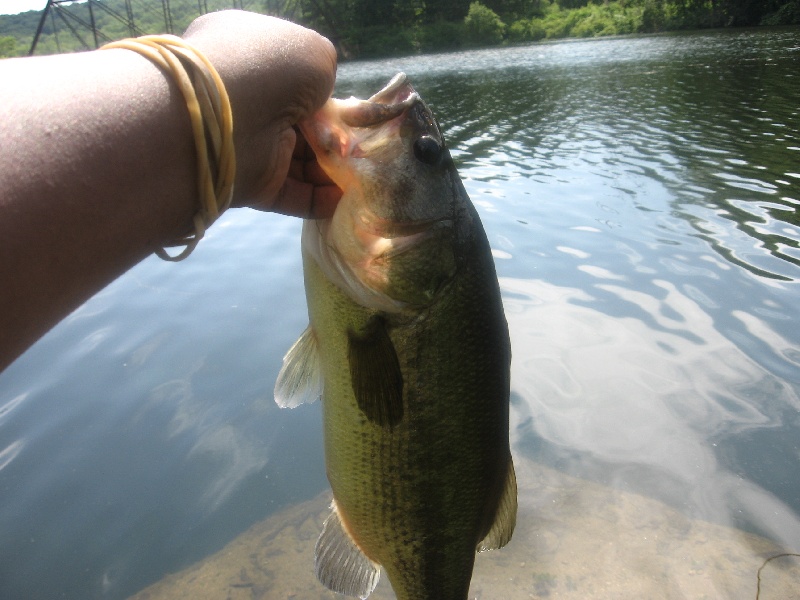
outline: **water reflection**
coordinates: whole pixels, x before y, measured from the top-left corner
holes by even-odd
[[[241,530],[281,506],[318,493],[325,485],[319,417],[306,410],[284,419],[270,396],[283,352],[305,325],[302,303],[295,313],[287,309],[303,296],[298,254],[283,251],[298,241],[300,223],[247,211],[232,211],[191,259],[177,266],[150,259],[95,296],[0,376],[0,487],[6,491],[0,510],[0,598],[122,598],[165,574],[212,552]],[[286,450],[297,437],[305,440],[302,448]]]
[[[338,94],[370,95],[403,69],[435,110],[489,235],[513,335],[513,437],[521,485],[519,533],[513,544],[477,569],[476,589],[487,597],[540,595],[631,597],[740,597],[765,555],[800,541],[800,349],[798,286],[800,182],[796,61],[800,30],[780,30],[572,42],[341,65]],[[246,529],[289,506],[263,525],[271,537],[239,554],[223,552],[230,577],[213,589],[217,597],[262,590],[264,597],[320,597],[309,560],[325,500],[319,493],[326,489],[318,405],[280,412],[270,396],[283,354],[305,326],[297,221],[233,210],[214,227],[189,261],[176,266],[149,259],[88,302],[0,376],[0,531],[0,598],[121,598],[219,549]],[[187,579],[169,578],[165,598],[177,597],[171,582],[201,599],[196,570]],[[719,526],[732,524],[770,537],[773,543]],[[771,564],[793,582],[795,571]]]
[[[651,207],[651,193],[664,195],[670,211],[674,211],[727,260],[763,276],[783,280],[796,279],[800,242],[796,212],[800,197],[798,166],[800,159],[800,110],[794,100],[800,96],[800,79],[794,71],[796,56],[791,50],[800,36],[791,30],[768,38],[755,32],[687,40],[664,37],[630,40],[606,40],[469,53],[456,74],[449,66],[454,59],[445,55],[342,67],[342,93],[357,92],[374,85],[381,69],[406,69],[438,113],[458,160],[470,169],[471,177],[490,180],[524,177],[540,184],[575,182],[576,175],[592,176],[587,186],[613,188],[621,195],[648,197],[636,205]],[[731,221],[743,235],[737,238],[722,220]],[[472,69],[482,70],[480,77],[472,77]]]
[[[800,80],[795,71],[800,32],[790,29],[779,33],[749,32],[577,42],[344,66],[341,72],[342,89],[373,83],[381,68],[406,70],[441,120],[473,200],[479,207],[495,250],[513,330],[518,415],[525,423],[518,440],[536,458],[566,471],[648,492],[705,518],[736,522],[791,544],[799,539],[800,488],[795,484],[797,447],[782,431],[798,431],[799,331],[790,325],[800,318],[794,285],[800,278],[800,231],[798,227],[800,135]],[[740,439],[746,448],[770,438],[769,449],[755,453],[760,460],[743,461]]]
[[[647,493],[678,507],[686,514],[712,521],[750,526],[789,546],[800,539],[800,524],[792,508],[778,497],[724,469],[719,463],[716,447],[723,440],[757,430],[781,428],[793,424],[784,420],[786,409],[800,411],[800,399],[796,390],[753,360],[718,330],[704,308],[667,281],[653,281],[663,292],[660,298],[613,284],[599,283],[594,288],[611,293],[647,314],[650,318],[610,316],[593,308],[594,298],[585,291],[555,286],[542,280],[501,279],[515,352],[512,368],[517,446],[553,467],[626,489]],[[778,335],[766,328],[765,335]]]

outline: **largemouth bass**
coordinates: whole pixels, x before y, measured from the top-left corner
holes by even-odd
[[[335,501],[316,546],[316,575],[325,586],[338,593],[365,598],[373,591],[383,567],[399,600],[467,600],[476,551],[502,547],[511,539],[517,510],[516,482],[508,441],[510,342],[489,244],[477,213],[465,192],[435,118],[402,73],[368,100],[331,100],[301,128],[323,168],[344,193],[331,220],[305,221],[301,240],[310,325],[287,354],[274,391],[278,405],[292,407],[322,395],[326,468]]]

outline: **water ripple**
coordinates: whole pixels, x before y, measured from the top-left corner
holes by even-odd
[[[29,395],[29,391],[18,395],[8,401],[0,407],[0,424],[2,424],[8,417],[10,413],[26,400]]]
[[[779,41],[768,42],[747,33],[736,39],[708,37],[700,44],[661,38],[528,46],[500,52],[493,50],[470,52],[459,58],[439,56],[402,60],[426,97],[439,114],[458,162],[476,181],[500,181],[520,177],[529,180],[531,189],[557,184],[569,185],[574,195],[583,179],[588,189],[613,188],[640,208],[673,211],[695,229],[695,234],[728,261],[762,277],[791,281],[798,279],[800,236],[797,229],[797,151],[800,132],[797,106],[790,99],[800,97],[800,78],[784,76],[794,58],[785,52],[785,42],[798,34],[789,32]],[[382,64],[378,62],[344,66],[341,75],[343,84]],[[487,70],[478,78],[448,68],[452,61]],[[769,223],[764,220],[763,197],[770,196]],[[616,218],[599,220],[607,227],[624,226]],[[654,193],[665,200],[661,207],[653,202]],[[731,224],[745,236],[731,235]]]
[[[16,440],[0,451],[0,471],[2,471],[7,465],[13,461],[22,449],[24,445],[23,440]]]
[[[541,280],[501,279],[515,353],[512,368],[512,386],[517,397],[515,415],[519,445],[528,448],[533,436],[549,447],[550,460],[563,460],[577,452],[593,457],[575,466],[588,476],[605,480],[617,472],[616,465],[624,472],[634,463],[659,469],[673,484],[660,490],[666,500],[714,520],[738,520],[732,505],[746,505],[750,516],[760,514],[759,503],[751,501],[738,485],[734,502],[725,494],[734,478],[720,466],[709,440],[716,442],[747,432],[780,427],[784,422],[781,406],[800,408],[800,395],[774,374],[750,358],[730,336],[723,335],[700,303],[668,282],[655,282],[666,294],[659,298],[613,286],[604,286],[638,304],[661,328],[653,329],[644,320],[610,317],[593,308],[592,299],[580,290],[553,286]],[[737,314],[757,337],[764,338],[797,373],[797,354],[792,345],[750,314]],[[777,503],[781,510],[771,519],[758,518],[761,525],[780,539],[785,536],[775,528],[776,519],[787,524],[791,532],[799,529],[790,507]]]
[[[796,74],[800,30],[708,33],[547,44],[341,65],[336,94],[368,96],[403,69],[435,111],[491,241],[512,336],[513,452],[594,482],[613,503],[620,487],[663,499],[687,515],[740,525],[791,545],[800,539],[797,439],[800,408],[800,304],[797,300],[800,259],[800,108],[800,78]],[[218,548],[276,507],[314,496],[326,486],[319,405],[282,414],[270,397],[283,354],[307,323],[298,243],[300,222],[239,209],[225,214],[190,259],[178,266],[148,259],[79,308],[0,376],[0,504],[0,596],[11,598],[120,598]],[[609,545],[625,544],[614,528],[596,529],[556,506],[546,513],[568,540],[606,534]],[[664,590],[682,580],[648,566],[631,578],[664,581]],[[522,485],[520,506],[543,502],[539,487]],[[647,525],[668,546],[683,531]],[[528,512],[518,526],[532,530],[539,522]]]

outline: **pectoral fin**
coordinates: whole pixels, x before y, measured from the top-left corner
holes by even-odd
[[[516,521],[517,505],[517,486],[513,462],[509,460],[505,484],[492,527],[487,535],[477,546],[477,551],[482,552],[488,550],[501,548],[509,542],[512,536]]]
[[[395,348],[388,334],[385,321],[382,317],[375,316],[368,323],[363,332],[348,331],[348,354],[352,387],[359,407],[369,420],[384,427],[392,427],[400,422],[403,416],[403,379]]]
[[[358,547],[344,528],[334,500],[331,513],[324,523],[322,532],[315,547],[315,573],[320,582],[332,591],[349,596],[356,596],[364,599],[376,588],[380,575],[380,567],[369,559]]]
[[[310,325],[285,355],[282,368],[277,378],[274,390],[275,401],[282,408],[294,408],[304,403],[312,403],[322,395],[322,378],[318,354],[316,338]]]

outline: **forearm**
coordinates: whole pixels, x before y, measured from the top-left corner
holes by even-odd
[[[192,218],[199,208],[196,150],[186,102],[171,76],[134,51],[115,49],[60,56],[0,61],[0,370],[82,302],[153,251],[192,230]],[[236,165],[233,206],[249,206],[300,216],[322,217],[331,215],[341,193],[329,180],[314,174],[312,155],[299,153],[294,125],[320,108],[332,91],[337,58],[331,44],[314,32],[285,21],[241,11],[221,11],[197,18],[183,36],[217,69],[231,101]]]
[[[0,160],[0,277],[0,334],[5,338],[0,347],[0,370],[56,323],[107,283],[176,236],[189,231],[196,204],[195,152],[187,110],[181,94],[168,77],[146,59],[123,49],[0,62],[0,139],[4,140]]]

